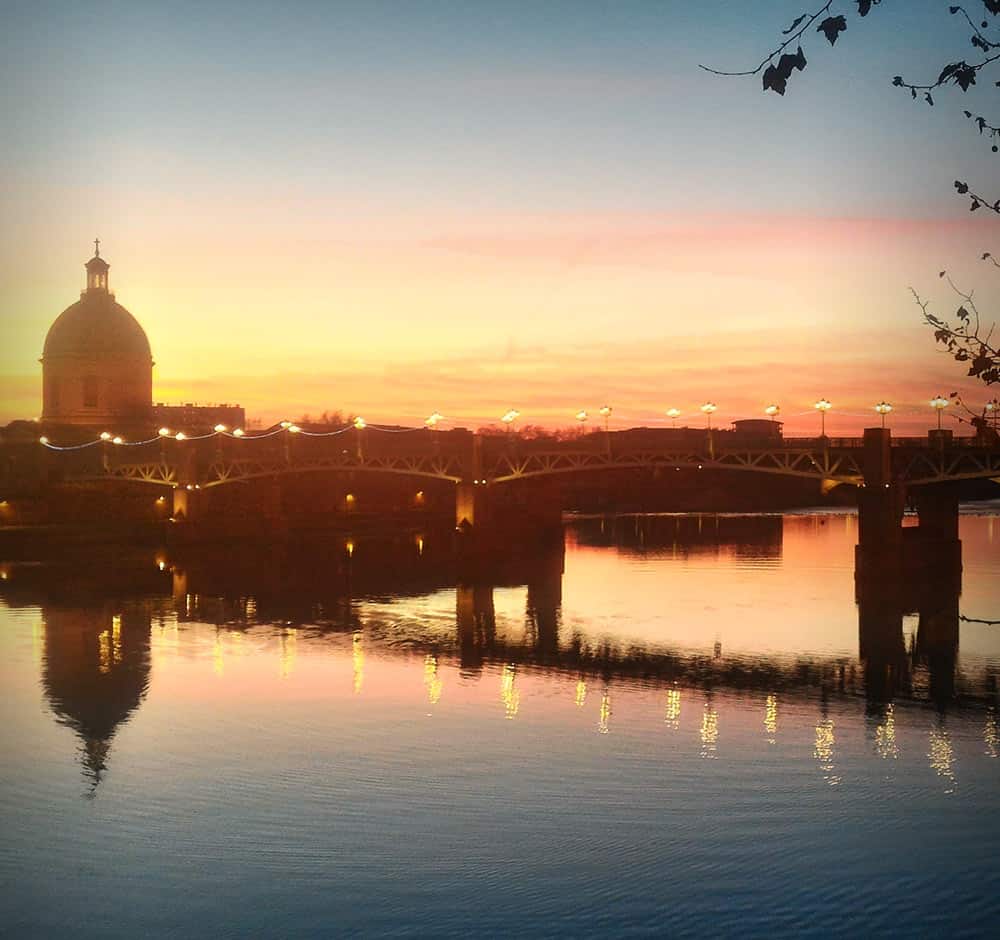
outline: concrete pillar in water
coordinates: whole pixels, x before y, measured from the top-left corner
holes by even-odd
[[[886,428],[869,428],[864,431],[862,462],[864,482],[858,493],[859,513],[859,543],[856,550],[856,579],[876,582],[897,581],[902,577],[903,541],[902,521],[905,497],[905,488],[893,480],[891,461],[891,431]]]
[[[456,485],[456,527],[463,531],[474,531],[485,528],[489,521],[489,505],[488,486],[484,480],[475,478],[470,480],[463,480]]]
[[[186,521],[190,521],[192,517],[194,506],[194,491],[186,489],[186,486],[177,486],[172,491],[171,517],[178,522]]]

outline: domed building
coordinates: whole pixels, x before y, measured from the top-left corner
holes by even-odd
[[[79,300],[70,306],[57,318],[48,331],[41,360],[43,373],[43,421],[58,424],[118,428],[139,423],[148,424],[153,420],[152,397],[152,358],[150,344],[142,327],[127,309],[117,303],[108,283],[109,264],[99,255],[99,242],[95,240],[95,255],[86,263],[87,285]]]

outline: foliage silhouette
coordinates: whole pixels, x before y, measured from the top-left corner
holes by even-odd
[[[801,13],[781,35],[785,38],[753,68],[741,71],[724,71],[701,65],[702,70],[725,76],[745,76],[762,74],[762,89],[784,96],[793,71],[803,71],[807,64],[801,42],[815,23],[815,32],[823,34],[832,47],[848,29],[848,16],[837,11],[844,6],[856,6],[856,16],[865,18],[883,0],[827,0],[816,11]],[[930,106],[936,104],[932,92],[947,87],[960,89],[964,94],[1000,61],[1000,27],[996,19],[1000,14],[1000,0],[980,0],[984,9],[983,15],[994,18],[992,22],[984,18],[977,23],[962,5],[948,5],[949,14],[963,18],[971,31],[969,41],[977,52],[972,62],[964,58],[944,63],[934,81],[912,82],[900,75],[893,76],[892,85],[909,90],[912,100],[920,99]],[[1000,197],[987,197],[974,190],[966,181],[956,180],[954,184],[957,194],[969,197],[969,211],[984,207],[1000,215]],[[990,139],[992,153],[1000,153],[1000,127],[965,109],[964,114],[977,126],[980,135]],[[794,54],[786,51],[794,44],[796,49]]]

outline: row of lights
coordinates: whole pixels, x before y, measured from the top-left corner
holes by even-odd
[[[825,436],[825,414],[834,407],[827,398],[822,398],[813,404],[821,417],[821,435]],[[940,431],[942,412],[951,402],[939,394],[928,403],[937,411],[938,428]],[[881,418],[881,427],[885,427],[886,416],[893,411],[893,406],[884,400],[873,407]],[[186,441],[187,435],[181,431],[174,433],[167,427],[161,427],[157,434],[163,438],[171,437],[178,441]],[[714,402],[707,402],[699,408],[706,415],[707,427],[711,430],[711,417],[719,408]],[[510,409],[499,419],[510,429],[521,413],[517,409]],[[125,444],[124,438],[104,430],[100,435],[100,440],[118,445]],[[434,412],[424,422],[428,428],[435,429],[444,416],[438,412]],[[780,404],[771,404],[764,409],[764,413],[773,421],[781,412]],[[298,433],[302,431],[301,427],[288,420],[284,420],[279,423],[281,428],[291,433]],[[598,412],[604,419],[606,432],[613,409],[610,405],[603,405]],[[682,413],[679,409],[672,407],[664,412],[671,420],[674,427]],[[352,424],[359,432],[367,427],[364,417],[357,416]],[[587,410],[579,410],[575,416],[581,427],[589,418]],[[226,433],[230,430],[223,424],[217,424],[213,429],[215,433]],[[240,427],[230,432],[234,438],[241,438],[246,434]],[[997,407],[995,401],[986,404],[986,410],[992,413]],[[43,436],[38,439],[43,444],[48,444],[48,438]]]

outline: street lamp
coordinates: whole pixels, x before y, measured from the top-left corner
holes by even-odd
[[[353,424],[356,429],[360,431],[364,429],[367,425],[367,424],[364,418],[358,415],[354,420]]]
[[[676,427],[676,422],[681,413],[679,409],[672,407],[666,411],[666,415],[671,419],[673,427]]]
[[[112,439],[112,443],[116,445],[120,445],[124,443],[124,439],[120,436],[116,436]]]
[[[821,437],[826,437],[825,430],[825,418],[826,414],[832,407],[832,403],[824,398],[822,398],[815,403],[814,406],[819,412],[821,416]]]
[[[765,414],[769,416],[772,422],[775,420],[777,415],[780,414],[780,406],[776,404],[771,404],[764,409]]]
[[[501,421],[506,425],[508,433],[511,432],[513,423],[520,415],[519,411],[515,409],[510,409],[501,417]]]
[[[225,424],[220,423],[215,425],[213,429],[215,433],[225,433],[228,429]]]
[[[182,441],[186,440],[186,433],[178,431],[174,437],[178,441]]]
[[[437,424],[445,417],[435,410],[424,422],[426,426],[432,430],[436,428]]]
[[[889,402],[882,401],[875,406],[874,405],[874,410],[881,416],[881,427],[885,429],[886,416],[893,410],[893,406]]]
[[[707,420],[707,426],[710,431],[711,429],[711,416],[717,409],[717,405],[711,402],[707,402],[701,406],[701,411],[706,414]]]
[[[942,417],[942,412],[950,404],[949,400],[940,395],[938,395],[929,402],[930,406],[937,411],[937,429],[941,431]]]
[[[171,433],[168,427],[160,427],[157,434],[161,437],[165,437],[170,436]]]
[[[609,419],[612,412],[612,406],[605,404],[599,410],[599,414],[604,418],[605,426],[605,431],[607,432],[609,428]]]
[[[985,404],[985,411],[988,423],[991,416],[994,429],[995,431],[997,429],[998,417],[1000,414],[1000,402],[997,398]]]
[[[100,439],[103,441],[109,441],[112,437],[112,433],[105,431],[100,432]]]
[[[576,419],[579,423],[581,436],[584,432],[584,427],[585,423],[588,419],[588,413],[584,410],[580,410],[575,414]]]
[[[241,428],[237,428],[232,432],[234,437],[238,438],[243,437],[245,432]]]

